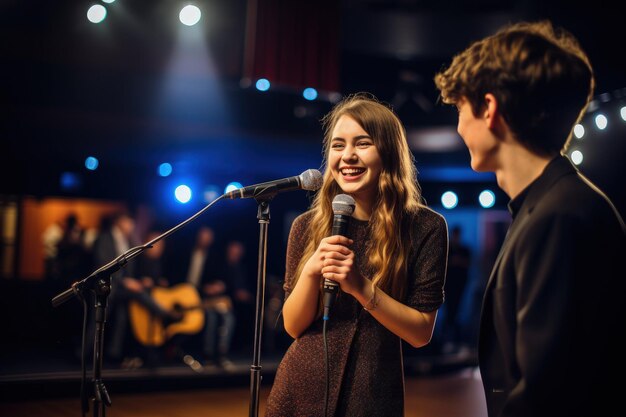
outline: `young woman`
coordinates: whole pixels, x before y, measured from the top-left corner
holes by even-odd
[[[402,124],[390,109],[369,95],[357,94],[344,99],[323,120],[325,131],[324,147],[325,161],[324,179],[310,210],[295,219],[288,240],[283,315],[285,329],[295,340],[286,353],[280,365],[267,403],[266,416],[403,416],[404,392],[401,339],[417,348],[430,342],[438,309],[442,303],[447,254],[447,227],[444,218],[422,204],[413,161]],[[347,194],[354,198],[356,205],[345,236],[330,236],[333,218],[332,201],[337,194]],[[323,319],[321,315],[322,283],[325,278],[335,281],[341,288],[327,325],[329,377],[327,381],[324,357]]]

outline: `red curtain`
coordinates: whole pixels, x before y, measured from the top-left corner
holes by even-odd
[[[298,88],[312,87],[320,91],[339,91],[339,28],[340,18],[339,1],[325,0],[249,0],[247,41],[244,75],[253,80],[266,77],[271,83]]]

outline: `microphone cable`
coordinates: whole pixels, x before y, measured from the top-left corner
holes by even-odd
[[[327,331],[327,327],[328,319],[324,317],[323,324],[323,333],[324,357],[325,369],[326,373],[325,382],[324,410],[324,416],[327,417],[328,413],[329,389],[329,379],[330,375],[329,362],[328,350]]]
[[[339,288],[339,284],[329,279],[324,279],[323,284],[323,305],[324,309],[323,316],[323,332],[324,358],[326,375],[325,381],[324,417],[328,415],[329,390],[330,382],[330,370],[328,350],[327,329],[327,324],[329,319],[332,306],[334,304]],[[332,204],[333,214],[333,221],[331,231],[331,235],[337,235],[346,236],[349,221],[355,209],[356,203],[352,196],[345,194],[339,194],[334,197]]]

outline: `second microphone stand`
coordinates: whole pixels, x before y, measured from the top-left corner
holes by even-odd
[[[105,416],[107,406],[111,406],[111,399],[102,380],[102,368],[104,335],[104,327],[106,320],[107,299],[110,293],[111,288],[111,276],[100,277],[96,283],[94,288],[95,298],[95,326],[94,347],[93,380],[92,404],[94,417],[98,417],[100,415]]]
[[[145,244],[132,248],[98,269],[88,276],[80,281],[73,283],[71,287],[56,296],[52,300],[52,306],[57,307],[75,297],[79,297],[86,303],[88,291],[93,291],[95,296],[95,326],[94,345],[93,390],[91,401],[94,417],[105,416],[106,406],[111,406],[111,400],[102,380],[102,366],[104,331],[106,320],[107,299],[111,290],[111,275],[119,270],[129,261],[137,256],[145,250],[151,248],[157,242],[165,238],[194,220],[206,211],[213,205],[224,198],[223,195],[214,200],[192,216]],[[81,409],[84,416],[88,410],[88,402],[84,396],[84,392],[81,387]],[[85,344],[85,328],[83,334],[83,347]],[[84,386],[84,368],[83,371],[83,381],[80,387]],[[87,314],[85,310],[85,321]]]

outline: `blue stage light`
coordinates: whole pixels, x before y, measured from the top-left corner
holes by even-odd
[[[158,169],[158,173],[161,177],[165,177],[169,176],[172,172],[173,171],[172,166],[170,163],[163,163],[159,165]]]
[[[192,196],[192,191],[190,187],[186,185],[182,184],[184,185],[179,185],[175,190],[175,196],[178,201],[183,204],[187,203],[191,200]]]
[[[316,99],[318,95],[316,89],[312,88],[308,87],[310,88],[305,88],[303,92],[303,97],[307,100],[312,101]]]
[[[98,159],[92,156],[90,156],[85,159],[85,166],[88,170],[92,170],[92,171],[97,169],[99,165],[99,163]]]
[[[478,199],[480,204],[483,208],[490,208],[494,206],[496,200],[494,192],[490,190],[483,190],[479,195]]]
[[[73,172],[62,172],[60,179],[60,184],[61,188],[65,191],[71,191],[79,189],[82,184],[82,181],[80,176]]]
[[[225,187],[224,194],[225,194],[233,190],[242,188],[243,187],[241,183],[237,182],[231,182]]]
[[[441,200],[443,207],[447,209],[451,209],[457,206],[458,202],[458,199],[457,194],[451,191],[447,191],[442,194]]]
[[[256,88],[260,91],[264,91],[262,92],[269,90],[269,89],[271,85],[269,81],[270,80],[264,79],[266,78],[262,78],[256,81]]]

